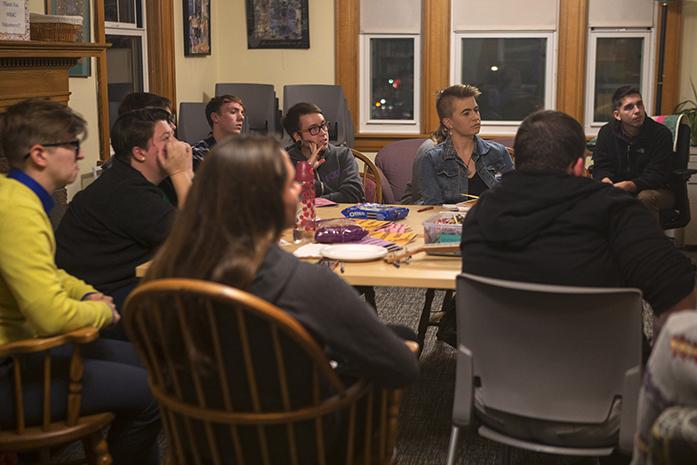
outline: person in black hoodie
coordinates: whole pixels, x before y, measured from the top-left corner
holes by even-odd
[[[504,174],[501,185],[484,193],[464,220],[461,246],[463,271],[492,278],[556,285],[616,287],[635,287],[640,289],[659,317],[659,326],[672,311],[696,307],[695,272],[690,260],[676,249],[641,203],[622,189],[584,177],[585,136],[580,124],[563,112],[543,111],[532,114],[523,121],[515,138],[516,170]],[[594,442],[594,433],[604,436],[619,428],[619,411],[613,408],[604,431],[582,425],[540,421],[490,411],[481,406],[477,410],[482,421],[502,424],[516,437],[557,441],[558,445],[579,446]]]
[[[483,194],[464,222],[461,246],[464,271],[496,278],[539,283],[581,286],[636,287],[642,290],[644,297],[662,319],[673,310],[695,307],[695,272],[690,260],[676,249],[641,203],[621,189],[583,177],[585,140],[582,128],[573,118],[561,112],[544,111],[531,114],[521,125],[515,138],[516,170],[505,175],[501,186]]]
[[[669,128],[647,117],[641,94],[633,86],[623,86],[616,90],[612,98],[613,106],[613,119],[600,129],[593,153],[593,178],[634,194],[650,211],[658,219],[659,210],[672,207],[674,203],[674,195],[668,188],[668,180],[671,170],[672,136]]]

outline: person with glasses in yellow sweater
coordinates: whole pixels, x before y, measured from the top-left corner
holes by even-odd
[[[83,327],[103,328],[117,322],[119,318],[111,299],[56,266],[54,259],[56,245],[48,213],[53,205],[52,192],[74,181],[79,172],[80,144],[86,134],[86,121],[64,105],[46,100],[28,100],[12,105],[0,119],[0,151],[6,158],[11,168],[7,176],[0,176],[0,344],[31,338],[55,335]],[[157,437],[160,430],[159,410],[147,386],[146,374],[130,344],[119,341],[97,340],[83,349],[85,359],[81,411],[83,415],[111,411],[116,415],[107,439],[115,464],[159,464]],[[42,356],[26,356],[23,380],[25,417],[30,425],[42,423]],[[53,349],[53,370],[57,377],[52,384],[52,417],[65,416],[71,346]],[[14,403],[12,359],[0,358],[0,405],[10,406]],[[0,412],[0,429],[10,429],[15,423],[15,408],[2,408]]]

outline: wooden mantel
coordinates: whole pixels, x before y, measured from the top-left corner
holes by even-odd
[[[85,42],[58,42],[36,41],[0,41],[0,58],[27,57],[34,57],[79,58],[87,56],[94,57],[98,57],[101,52],[110,46],[110,44],[105,44]]]
[[[106,62],[106,49],[111,45],[104,43],[28,41],[0,41],[0,112],[17,102],[29,98],[45,98],[68,105],[70,95],[68,70],[83,57],[95,57]],[[99,121],[100,147],[108,152],[108,122],[100,114]],[[107,96],[99,94],[98,106],[108,107]]]
[[[0,112],[10,105],[27,98],[34,97],[42,97],[68,104],[69,92],[68,70],[82,57],[99,57],[108,48],[107,44],[75,42],[6,41],[0,41]]]

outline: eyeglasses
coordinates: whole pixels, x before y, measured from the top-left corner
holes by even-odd
[[[322,131],[328,132],[329,128],[329,122],[325,121],[321,125],[317,126],[312,126],[309,128],[301,132],[307,132],[311,135],[314,136],[318,135]]]
[[[48,143],[38,144],[44,147],[63,147],[70,146],[74,149],[76,160],[79,155],[80,151],[80,144],[81,144],[79,139],[75,139],[75,140],[63,142],[52,143]],[[30,155],[28,152],[24,157],[24,159],[28,159]]]

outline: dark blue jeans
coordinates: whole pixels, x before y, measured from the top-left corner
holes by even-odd
[[[159,465],[158,435],[161,428],[158,406],[147,385],[145,369],[141,365],[133,348],[128,342],[101,339],[83,347],[84,371],[82,384],[81,415],[87,415],[109,411],[116,415],[107,438],[114,465],[138,464]],[[42,353],[23,357],[22,375],[25,415],[28,425],[40,424],[42,415],[43,361]],[[53,420],[62,420],[66,416],[69,364],[73,346],[65,346],[52,350],[51,413]],[[0,429],[11,429],[15,427],[15,419],[12,371],[10,365],[0,366]]]

